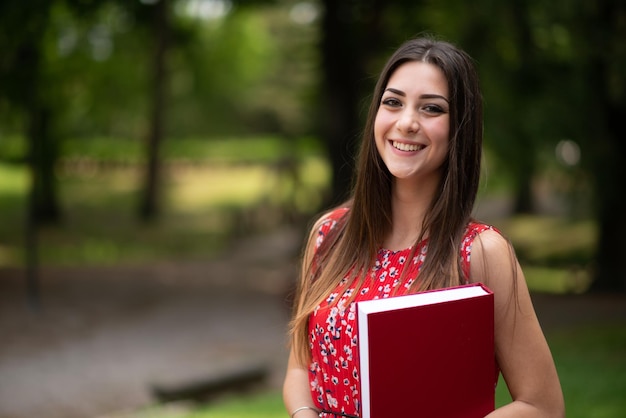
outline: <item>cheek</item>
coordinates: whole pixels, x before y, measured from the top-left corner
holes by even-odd
[[[449,130],[447,127],[440,130],[439,134],[437,136],[438,148],[440,149],[441,155],[444,160],[448,158],[450,150],[451,143],[450,141]]]
[[[440,132],[439,136],[441,139],[441,141],[447,144],[449,144],[450,140],[449,129],[445,128],[443,128]]]
[[[450,135],[449,122],[446,120],[442,120],[437,122],[437,124],[431,126],[431,139],[442,143],[448,144],[450,139]]]
[[[374,123],[374,134],[377,141],[382,141],[386,132],[388,129],[391,122],[389,116],[384,112],[379,111],[376,116]]]

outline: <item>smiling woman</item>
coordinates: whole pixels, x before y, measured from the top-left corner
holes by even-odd
[[[564,415],[563,399],[554,363],[534,311],[522,272],[509,242],[492,226],[479,222],[471,216],[478,189],[482,147],[482,101],[477,74],[471,58],[463,51],[448,43],[426,38],[418,38],[402,44],[386,63],[376,84],[358,156],[355,187],[351,199],[321,216],[311,230],[302,262],[301,276],[291,328],[292,345],[284,385],[284,403],[292,418],[362,416],[360,345],[355,311],[358,302],[478,282],[482,282],[493,291],[495,308],[494,359],[507,384],[512,401],[488,414],[490,418],[515,416],[556,418]],[[418,375],[415,381],[400,382],[415,394],[414,409],[401,413],[407,416],[422,415],[419,383]],[[404,367],[390,357],[385,367]],[[458,355],[463,356],[464,346],[458,346]],[[389,323],[390,329],[399,329],[397,323]]]

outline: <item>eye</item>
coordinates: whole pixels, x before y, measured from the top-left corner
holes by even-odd
[[[402,103],[397,98],[391,97],[389,97],[382,100],[382,104],[386,106],[393,107],[401,107],[402,105]]]
[[[423,105],[422,110],[426,113],[436,115],[445,113],[445,111],[441,106],[434,104],[429,104],[424,106]]]

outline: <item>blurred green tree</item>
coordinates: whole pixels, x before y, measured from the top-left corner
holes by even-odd
[[[186,11],[177,17],[187,25],[196,27],[196,39],[173,51],[171,67],[172,75],[171,119],[167,133],[174,138],[204,136],[208,137],[269,134],[289,137],[309,135],[317,120],[313,113],[317,92],[316,72],[319,59],[315,47],[318,31],[315,25],[316,10],[305,7],[299,12],[299,2],[292,0],[278,0],[269,4],[239,2],[231,5],[228,13],[222,17],[198,16]]]
[[[93,80],[98,64],[107,60],[113,51],[112,37],[116,23],[100,19],[116,15],[107,7],[114,0],[73,0],[39,1],[25,8],[22,2],[6,0],[0,4],[0,46],[3,52],[0,62],[0,95],[12,112],[19,114],[24,122],[23,132],[28,144],[28,161],[32,178],[30,207],[29,212],[34,222],[41,224],[51,224],[60,222],[62,212],[57,190],[55,167],[60,154],[62,140],[80,125],[90,125],[88,121],[73,126],[67,121],[79,121],[97,117],[91,110],[101,97],[112,97],[114,93],[99,96],[89,91],[89,82]]]
[[[53,224],[60,222],[61,214],[56,184],[55,166],[59,153],[59,139],[62,135],[60,119],[65,110],[61,82],[62,76],[51,63],[58,59],[62,50],[53,37],[55,19],[67,11],[85,17],[91,15],[96,2],[68,0],[50,1],[43,0],[32,2],[25,8],[22,2],[6,0],[0,3],[0,48],[3,52],[0,62],[0,97],[19,113],[24,122],[23,130],[28,144],[26,159],[30,170],[31,181],[26,219],[25,236],[27,264],[27,283],[30,302],[36,308],[39,304],[39,292],[37,276],[38,258],[38,229],[41,224]]]

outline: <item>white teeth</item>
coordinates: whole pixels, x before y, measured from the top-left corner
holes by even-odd
[[[423,145],[402,143],[397,141],[392,141],[392,146],[397,149],[404,151],[416,151],[420,150],[425,147]]]

